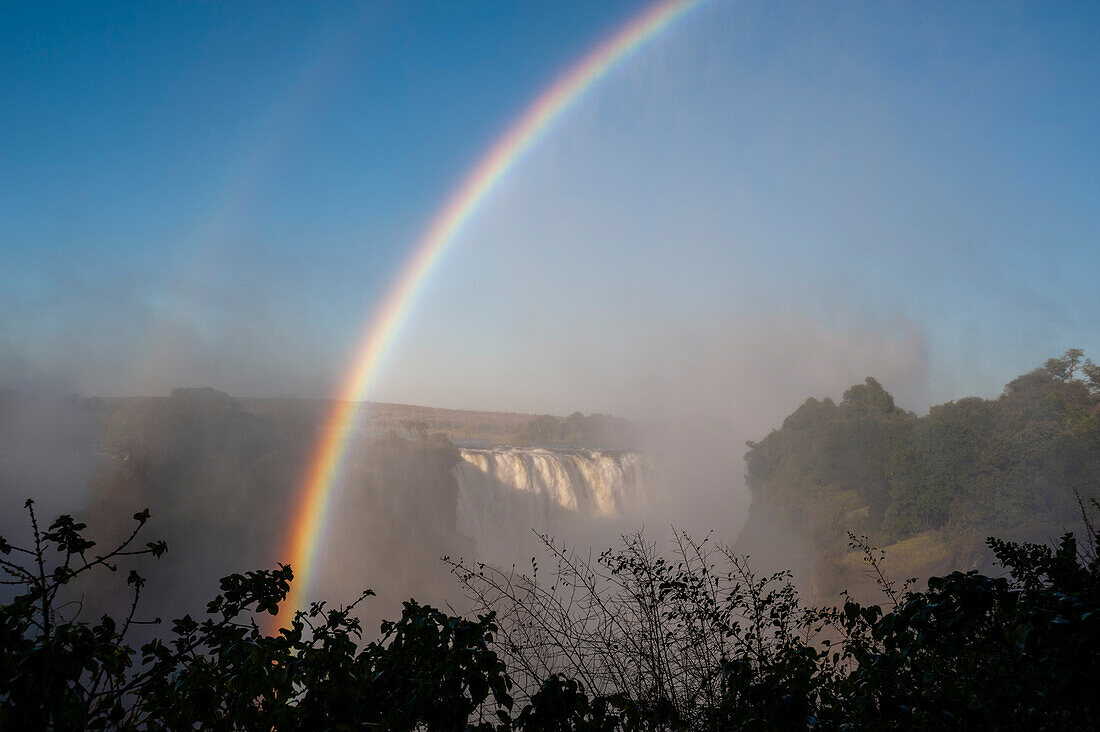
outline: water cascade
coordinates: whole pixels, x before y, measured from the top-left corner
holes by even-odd
[[[479,559],[499,565],[518,563],[530,558],[537,540],[532,530],[566,539],[574,539],[578,530],[586,532],[614,527],[643,509],[647,498],[647,464],[638,453],[586,449],[564,450],[507,447],[487,449],[461,449],[461,460],[455,468],[459,489],[457,516],[459,531],[475,540]]]

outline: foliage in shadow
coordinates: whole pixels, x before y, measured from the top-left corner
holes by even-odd
[[[540,578],[537,563],[529,575],[449,562],[480,607],[471,620],[409,600],[398,621],[383,622],[379,639],[365,643],[355,609],[371,592],[345,608],[316,603],[273,636],[263,633],[253,616],[275,612],[290,588],[290,567],[225,576],[203,619],[180,617],[159,637],[134,649],[126,638],[136,623],[144,579],[134,570],[128,576],[133,599],[125,619],[80,620],[79,589],[96,571],[116,572],[135,557],[164,554],[163,542],[137,542],[149,512],[135,513],[133,530],[112,550],[97,554],[84,524],[63,515],[42,531],[31,501],[27,502],[34,543],[22,548],[0,539],[0,568],[20,593],[0,609],[0,729],[240,730],[498,730],[939,729],[947,727],[1053,729],[1092,729],[1100,712],[1094,687],[1100,664],[1100,567],[1096,552],[1097,532],[1085,514],[1085,542],[1067,532],[1055,546],[988,540],[1010,578],[958,572],[930,580],[925,590],[899,589],[881,572],[880,555],[863,540],[852,538],[884,591],[884,605],[865,605],[849,599],[839,609],[803,606],[786,573],[758,577],[744,558],[712,540],[679,535],[670,559],[639,534],[626,536],[620,549],[584,558],[546,539],[553,566],[549,582]]]

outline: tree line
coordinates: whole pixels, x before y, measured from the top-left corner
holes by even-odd
[[[1056,535],[1076,523],[1079,513],[1074,491],[1088,499],[1100,498],[1100,369],[1077,348],[1008,383],[997,399],[966,398],[934,406],[922,417],[895,406],[893,398],[873,377],[845,392],[841,401],[809,399],[762,440],[748,443],[746,479],[754,501],[743,547],[759,549],[761,531],[773,531],[803,545],[802,554],[816,559],[818,585],[839,592],[853,574],[835,574],[835,568],[852,564],[845,533],[848,529],[869,536],[915,573],[943,570],[952,563],[984,564],[983,540],[991,534],[1034,540]]]

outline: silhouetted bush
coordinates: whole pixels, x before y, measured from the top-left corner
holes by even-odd
[[[369,590],[350,606],[333,609],[317,602],[273,636],[261,631],[253,615],[275,612],[293,580],[290,567],[225,576],[203,619],[174,619],[160,637],[133,649],[126,637],[138,622],[143,577],[130,570],[131,608],[124,619],[80,620],[79,589],[97,571],[122,571],[129,559],[166,552],[163,542],[138,543],[148,512],[135,513],[133,531],[112,550],[96,554],[83,523],[62,515],[43,531],[28,500],[33,539],[25,548],[0,540],[0,567],[19,594],[0,608],[0,729],[247,730],[506,730],[933,729],[954,728],[1093,729],[1099,713],[1095,682],[1100,672],[1100,568],[1096,550],[1098,535],[1086,514],[1084,546],[1068,533],[1054,547],[989,539],[989,546],[1012,577],[957,572],[930,580],[926,590],[898,589],[880,569],[880,555],[862,540],[852,538],[883,590],[884,606],[847,601],[841,608],[804,607],[785,573],[757,577],[744,559],[720,544],[678,536],[676,555],[668,560],[639,534],[593,560],[546,541],[554,564],[549,585],[538,574],[516,575],[482,566],[452,565],[481,607],[473,620],[408,601],[399,621],[382,623],[379,639],[366,643],[354,610]]]

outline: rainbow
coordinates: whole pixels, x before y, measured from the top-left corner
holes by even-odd
[[[429,273],[491,191],[548,130],[554,121],[610,70],[705,0],[659,0],[625,25],[557,79],[550,88],[541,94],[490,148],[436,213],[400,274],[371,319],[350,371],[322,428],[293,517],[283,556],[288,556],[298,573],[285,606],[292,612],[303,609],[331,494],[353,431],[358,405],[375,375],[379,365],[409,313],[416,296]]]

